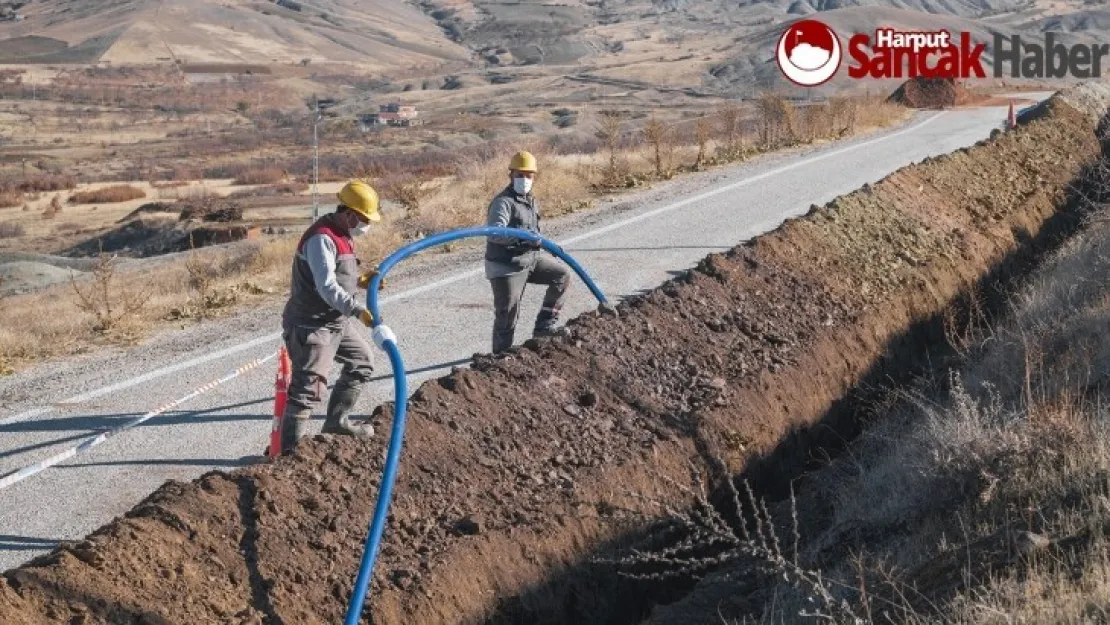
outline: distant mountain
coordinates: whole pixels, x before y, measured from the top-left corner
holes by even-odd
[[[1063,33],[1065,41],[1109,39],[1110,11],[1092,9],[1087,0],[289,0],[36,0],[17,10],[24,20],[0,22],[0,62],[109,62],[116,65],[154,63],[209,64],[323,65],[392,79],[407,90],[451,89],[461,93],[515,82],[521,76],[573,76],[571,87],[588,99],[602,85],[625,85],[637,92],[652,85],[733,94],[752,89],[787,88],[774,62],[774,45],[786,24],[806,16],[819,17],[844,37],[883,26],[972,32],[978,40],[989,41],[994,32],[1038,34],[1050,30]],[[844,85],[838,77],[829,86]]]
[[[396,0],[242,0],[234,2],[215,0],[36,0],[19,10],[24,20],[0,23],[0,62],[86,62],[107,61],[117,64],[136,64],[152,62],[278,64],[309,62],[356,63],[371,67],[423,66],[468,59],[470,53],[459,44],[449,41],[435,21],[414,5]]]

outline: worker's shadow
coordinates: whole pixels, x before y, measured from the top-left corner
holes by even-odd
[[[67,432],[71,434],[21,446],[0,450],[0,460],[43,449],[52,448],[65,443],[76,443],[95,435],[119,427],[144,413],[111,413],[96,415],[80,415],[32,420],[0,426],[0,437],[7,434],[46,432]],[[272,409],[274,398],[269,396],[198,410],[168,412],[136,426],[142,428],[194,424],[209,424],[246,421],[268,421],[273,419]],[[237,467],[257,461],[249,457],[240,459],[151,459],[82,464],[67,463],[59,468],[71,468],[106,465],[161,465]],[[422,374],[470,364],[471,358],[449,361],[407,370],[407,375]],[[257,413],[225,412],[255,406],[265,409]],[[370,378],[372,382],[392,379],[392,372]]]
[[[34,537],[14,535],[0,534],[0,552],[5,551],[22,551],[35,552],[52,549],[62,542],[57,539],[38,538]]]
[[[406,370],[406,376],[444,370],[457,366],[469,365],[472,361],[471,357],[426,366],[418,368]],[[393,376],[392,372],[372,377],[369,381],[374,382],[391,379]]]
[[[73,432],[68,435],[22,446],[0,450],[0,460],[41,449],[54,447],[63,443],[80,441],[95,435],[121,426],[144,413],[112,413],[96,415],[80,415],[32,420],[0,426],[0,437],[7,434],[46,432]],[[273,418],[270,410],[258,414],[242,413],[220,414],[225,411],[254,406],[272,405],[273,396],[192,411],[176,411],[160,415],[136,426],[142,428],[201,423],[215,423],[269,420]]]

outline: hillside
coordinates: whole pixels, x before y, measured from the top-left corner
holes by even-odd
[[[7,62],[110,62],[117,65],[144,64],[155,62],[280,64],[296,64],[307,58],[312,62],[358,64],[365,69],[393,69],[405,67],[422,67],[467,59],[467,50],[447,39],[434,21],[410,4],[381,0],[318,0],[310,3],[237,0],[229,3],[212,0],[187,0],[172,2],[161,0],[39,0],[19,9],[25,20],[0,23],[0,60]]]
[[[1039,35],[1046,30],[1065,31],[1064,43],[1105,40],[1108,24],[1104,14],[1078,2],[1049,2],[1045,0],[763,0],[690,2],[686,0],[616,0],[572,1],[556,4],[539,1],[499,2],[488,0],[422,0],[422,5],[451,38],[477,52],[478,61],[488,67],[527,66],[573,66],[570,72],[675,85],[697,86],[726,91],[741,88],[786,88],[774,63],[774,46],[786,23],[807,16],[819,18],[837,30],[845,44],[852,33],[873,31],[879,25],[923,30],[969,31],[978,41],[989,41],[994,33]],[[832,84],[833,88],[847,85],[845,79]]]
[[[986,42],[994,32],[1040,34],[1046,30],[1063,31],[1065,41],[1104,41],[1110,31],[1108,15],[1077,0],[751,0],[741,2],[670,0],[569,0],[558,3],[530,0],[503,2],[488,0],[313,0],[180,0],[34,0],[18,10],[24,20],[0,22],[0,63],[106,62],[116,65],[162,63],[284,66],[289,74],[307,64],[396,77],[438,76],[432,86],[459,89],[512,80],[489,75],[526,67],[548,77],[570,73],[683,87],[708,87],[715,90],[782,87],[773,60],[774,43],[786,22],[818,14],[846,39],[851,33],[869,31],[880,25],[970,32]]]

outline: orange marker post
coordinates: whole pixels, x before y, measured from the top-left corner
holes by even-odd
[[[1012,130],[1016,128],[1016,115],[1013,100],[1010,100],[1009,104],[1009,108],[1007,122],[1008,129]]]
[[[281,432],[283,421],[283,414],[286,406],[287,392],[291,376],[291,363],[286,349],[283,345],[279,351],[279,367],[275,383],[274,417],[268,455],[272,458],[276,458],[281,455]]]

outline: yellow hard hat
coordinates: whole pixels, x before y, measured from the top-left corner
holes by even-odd
[[[535,157],[530,153],[526,151],[521,151],[514,155],[511,160],[510,167],[511,170],[535,173],[537,170],[537,165]]]
[[[381,220],[379,209],[379,197],[376,191],[366,182],[359,180],[352,180],[345,185],[336,196],[342,204],[370,221],[377,222]]]

